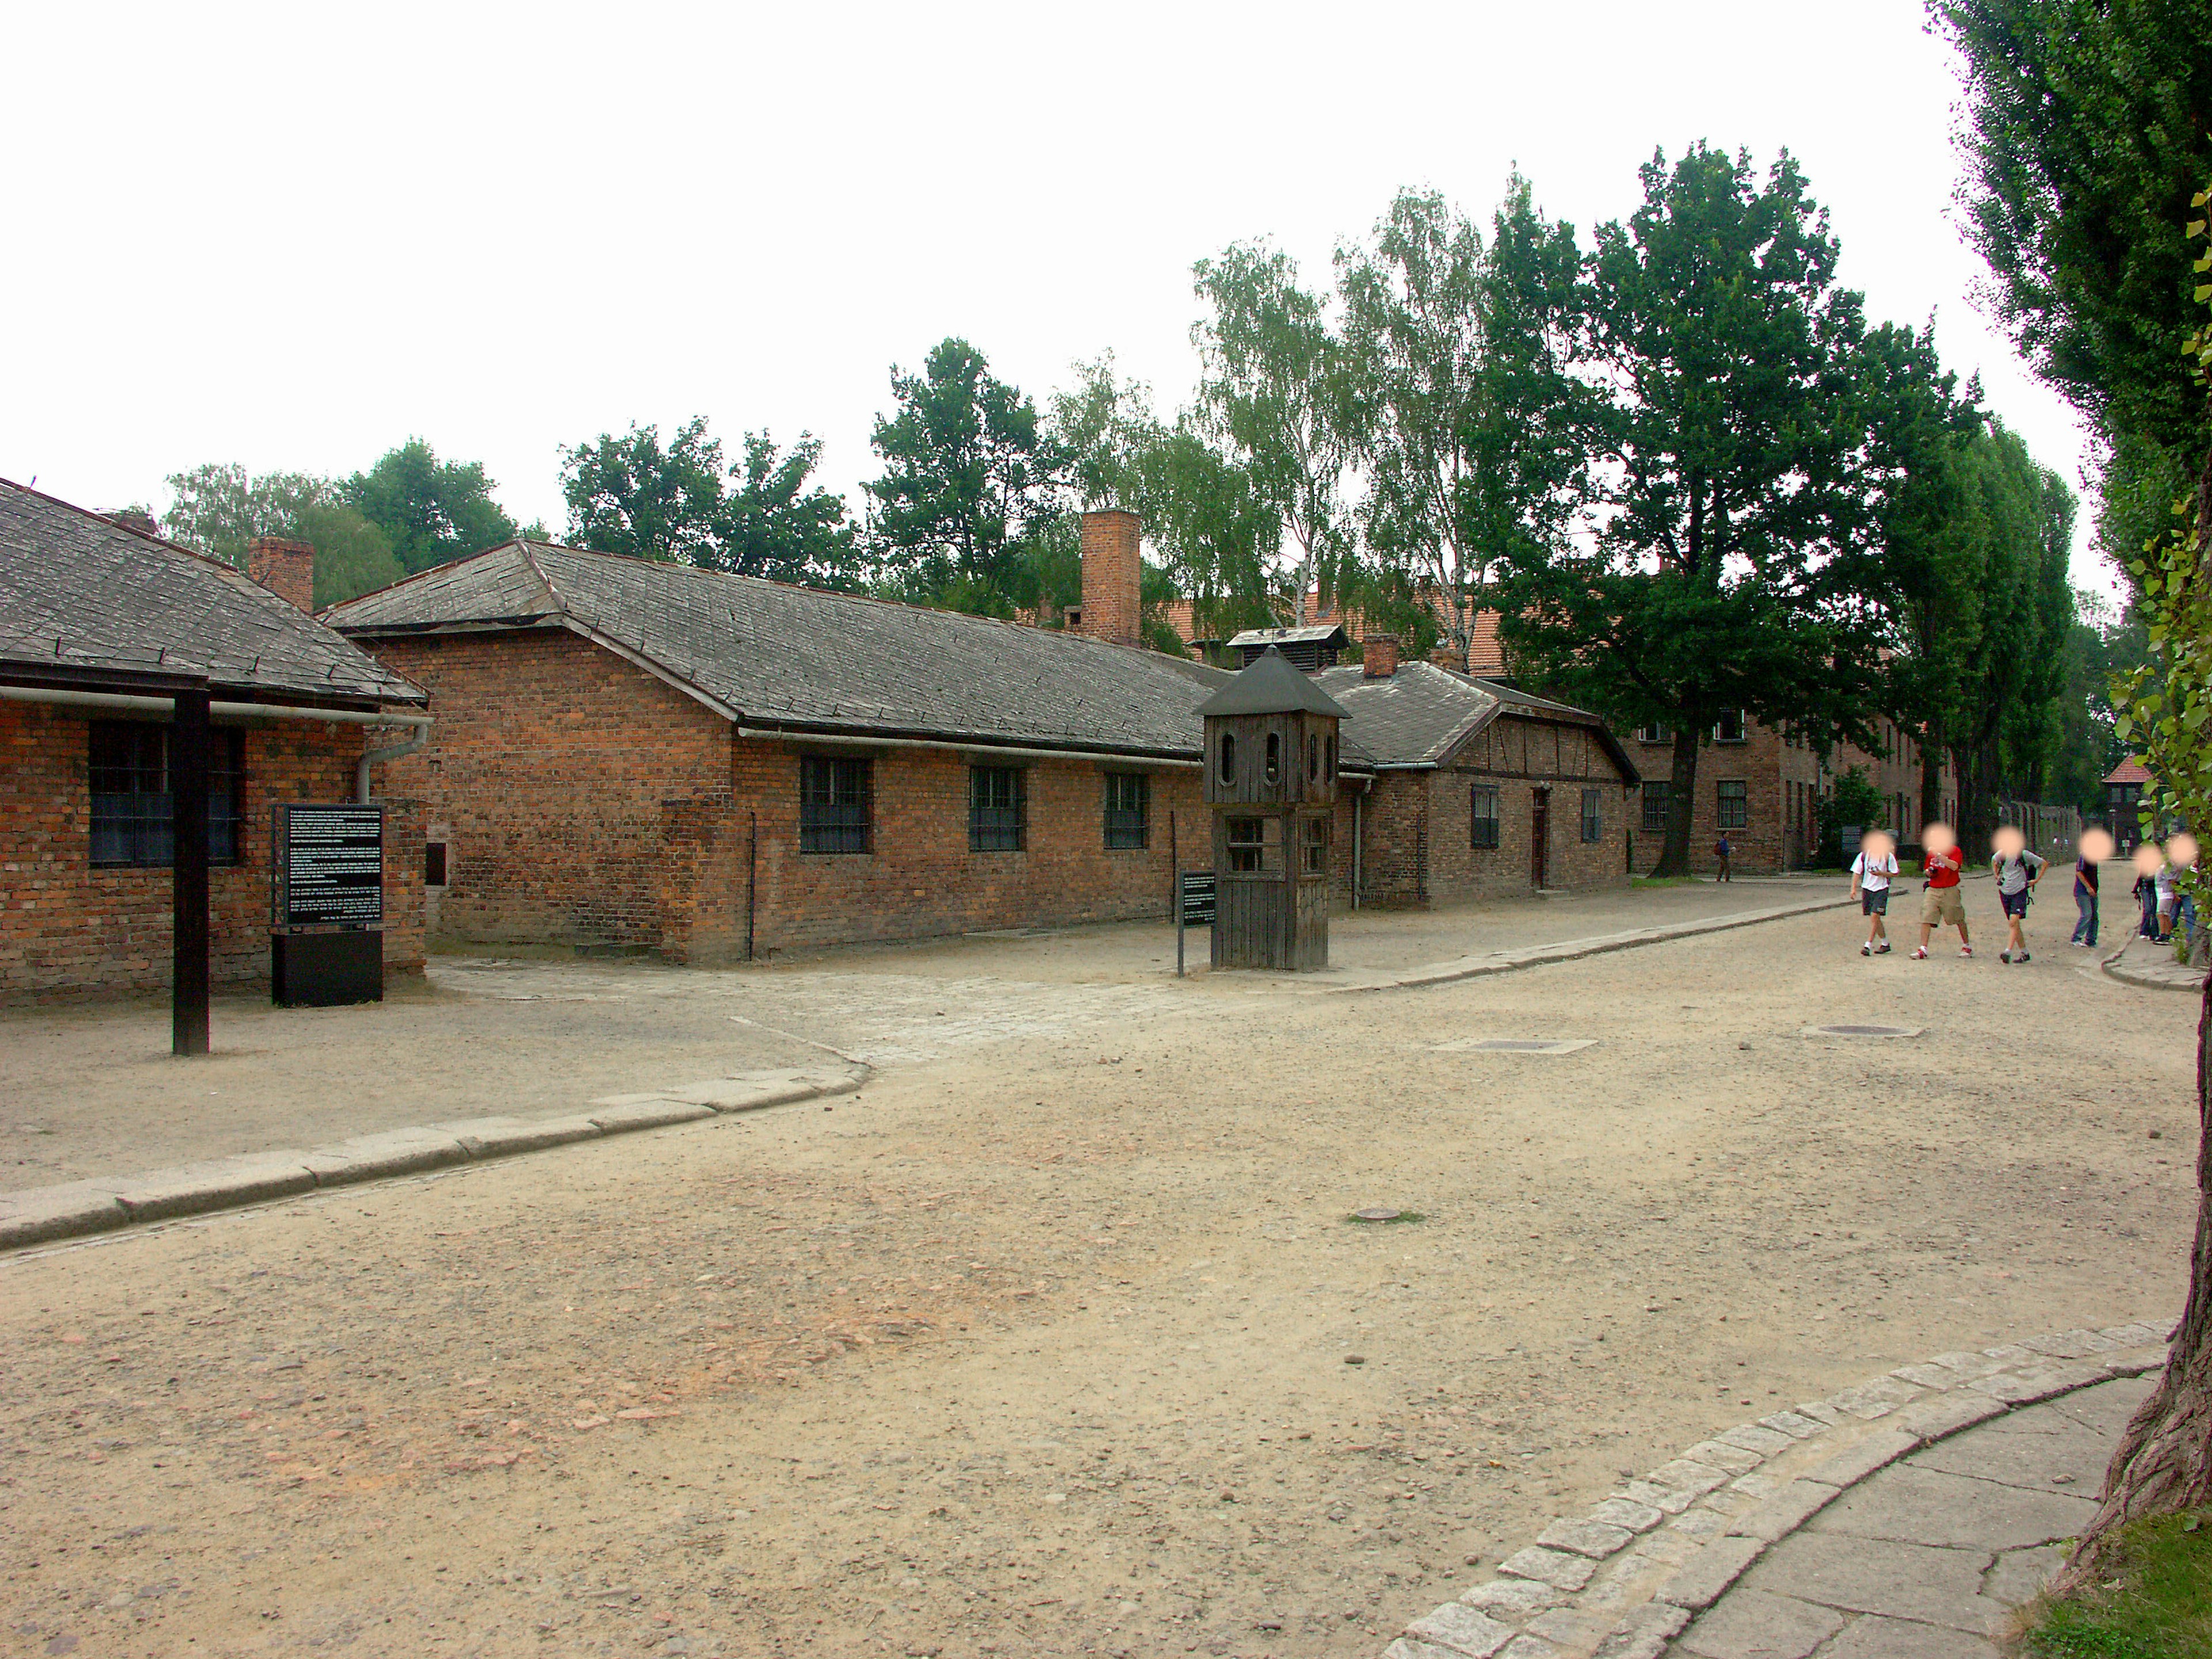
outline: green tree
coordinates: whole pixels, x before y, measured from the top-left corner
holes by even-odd
[[[393,553],[404,570],[412,574],[499,544],[516,537],[517,525],[491,497],[492,483],[481,463],[441,462],[427,441],[415,437],[385,455],[366,471],[356,473],[343,485],[343,500],[390,538]]]
[[[1212,312],[1192,331],[1202,362],[1194,427],[1223,450],[1250,479],[1258,501],[1276,516],[1292,548],[1292,618],[1303,623],[1310,590],[1328,605],[1353,560],[1354,538],[1343,487],[1354,448],[1351,368],[1341,341],[1330,327],[1322,298],[1301,287],[1294,261],[1261,243],[1239,244],[1194,266],[1194,290]]]
[[[872,529],[876,555],[898,590],[916,599],[985,614],[1008,615],[1038,600],[1030,544],[1059,512],[1067,458],[1027,396],[990,374],[985,355],[963,340],[948,337],[931,350],[919,375],[891,370],[896,413],[876,418],[871,442],[884,465],[883,476],[864,486],[875,502]]]
[[[216,464],[169,476],[172,505],[161,523],[170,538],[246,568],[247,543],[261,536],[306,541],[315,545],[313,603],[319,607],[341,602],[400,580],[406,573],[396,559],[389,536],[345,501],[342,486],[331,480],[299,473],[274,473],[253,477],[241,465]]]
[[[1699,755],[1722,717],[1734,709],[1824,744],[1846,735],[1874,746],[1880,625],[1858,380],[1862,327],[1859,297],[1835,283],[1836,242],[1786,153],[1760,183],[1746,154],[1732,157],[1699,144],[1671,167],[1661,155],[1641,169],[1645,203],[1627,222],[1601,226],[1586,265],[1589,319],[1579,367],[1611,395],[1594,416],[1593,531],[1584,544],[1524,551],[1507,580],[1501,632],[1537,678],[1626,724],[1663,723],[1674,732],[1668,828],[1656,874],[1686,872]]]
[[[562,449],[562,489],[569,507],[569,538],[578,546],[814,586],[848,589],[857,586],[857,544],[842,497],[823,487],[807,488],[822,446],[806,433],[786,452],[765,432],[745,434],[744,459],[728,466],[702,416],[685,423],[664,446],[657,426],[635,426],[626,434]]]

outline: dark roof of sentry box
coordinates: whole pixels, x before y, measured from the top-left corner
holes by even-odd
[[[1200,706],[1198,712],[1204,717],[1248,716],[1304,712],[1344,719],[1350,712],[1320,688],[1312,678],[1293,666],[1278,648],[1270,646]]]
[[[333,628],[355,639],[565,628],[621,655],[750,731],[798,737],[830,733],[1195,760],[1203,750],[1200,703],[1232,676],[1205,665],[1083,635],[617,555],[520,540],[431,570],[325,612]]]
[[[202,683],[232,700],[350,708],[427,703],[427,694],[315,619],[223,562],[0,478],[0,681],[52,687],[158,690]]]
[[[1473,736],[1502,715],[1516,715],[1586,726],[1619,769],[1626,785],[1640,784],[1640,774],[1602,720],[1594,714],[1518,690],[1504,684],[1456,672],[1426,661],[1401,662],[1391,676],[1368,677],[1359,665],[1328,669],[1310,678],[1349,713],[1346,732],[1356,732],[1367,751],[1385,769],[1432,767],[1444,763]]]

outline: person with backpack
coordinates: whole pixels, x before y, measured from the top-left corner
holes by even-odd
[[[1973,956],[1959,884],[1964,859],[1948,825],[1932,822],[1922,831],[1923,890],[1919,943],[1913,954],[1914,960],[1926,960],[1929,939],[1936,927],[1945,923],[1957,927],[1960,939],[1960,957],[1970,959]]]
[[[2008,947],[2000,955],[2001,963],[2027,963],[2031,959],[2024,939],[2024,921],[2034,888],[2047,866],[2047,860],[2027,848],[2025,834],[2015,825],[2001,826],[1993,836],[1991,868],[2008,926]]]
[[[1732,882],[1730,871],[1731,845],[1726,834],[1723,832],[1719,836],[1713,849],[1718,866],[1716,882]]]
[[[1863,957],[1889,953],[1892,948],[1886,934],[1885,917],[1892,884],[1899,869],[1890,836],[1882,831],[1870,830],[1862,838],[1859,854],[1851,865],[1851,896],[1862,899],[1863,914],[1869,919],[1869,933],[1860,952]]]

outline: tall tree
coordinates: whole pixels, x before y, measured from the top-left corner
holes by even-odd
[[[892,368],[895,414],[877,417],[871,439],[885,471],[865,487],[875,502],[872,532],[880,558],[908,594],[957,609],[1001,615],[1036,602],[1030,544],[1058,512],[1066,458],[1026,394],[991,375],[985,355],[963,340],[948,337],[932,349],[919,375]]]
[[[1443,636],[1462,665],[1498,562],[1557,545],[1572,510],[1583,453],[1567,415],[1582,387],[1565,370],[1579,259],[1571,227],[1547,224],[1534,209],[1528,181],[1516,176],[1495,218],[1491,242],[1435,192],[1402,191],[1376,229],[1372,247],[1340,249],[1338,259],[1354,428],[1368,487],[1362,510],[1375,593],[1386,611],[1427,592],[1444,600]]]
[[[807,483],[818,462],[822,445],[808,433],[783,451],[766,431],[744,434],[743,459],[728,465],[703,416],[688,422],[664,445],[657,426],[635,426],[619,438],[611,434],[562,451],[562,489],[568,505],[570,538],[580,546],[818,587],[850,588],[857,586],[857,538],[841,495]]]
[[[355,474],[343,485],[344,500],[390,537],[395,556],[406,571],[414,573],[495,546],[515,537],[517,526],[491,496],[493,484],[481,463],[441,462],[427,441],[416,437],[388,453],[367,471]]]
[[[1316,590],[1325,605],[1332,600],[1353,555],[1354,541],[1343,486],[1354,449],[1349,363],[1320,297],[1300,286],[1296,265],[1285,253],[1261,243],[1239,244],[1194,266],[1194,290],[1212,310],[1192,331],[1202,363],[1195,422],[1203,435],[1220,444],[1251,480],[1261,501],[1276,514],[1295,551],[1293,620],[1305,622],[1307,593]]]
[[[406,573],[395,557],[390,537],[344,501],[343,487],[332,480],[294,472],[251,476],[242,465],[207,465],[167,477],[173,501],[161,522],[169,538],[245,568],[247,544],[256,537],[270,536],[309,542],[316,547],[313,600],[319,607],[343,601],[399,580]]]
[[[1661,155],[1641,169],[1645,203],[1627,222],[1601,226],[1586,264],[1589,322],[1582,350],[1587,370],[1610,394],[1594,424],[1595,517],[1586,544],[1527,551],[1509,578],[1501,632],[1538,677],[1631,724],[1664,723],[1674,732],[1668,828],[1657,872],[1685,872],[1700,750],[1731,710],[1826,741],[1846,735],[1874,746],[1879,617],[1869,560],[1863,416],[1855,391],[1862,327],[1859,297],[1835,283],[1836,242],[1786,152],[1761,183],[1748,160],[1698,145],[1670,167]]]

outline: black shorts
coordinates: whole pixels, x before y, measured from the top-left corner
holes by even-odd
[[[1863,915],[1886,915],[1891,889],[1885,887],[1880,890],[1862,889]]]
[[[2003,914],[2009,917],[2025,918],[2027,912],[2029,898],[2028,890],[2024,888],[2017,893],[2000,894]]]

